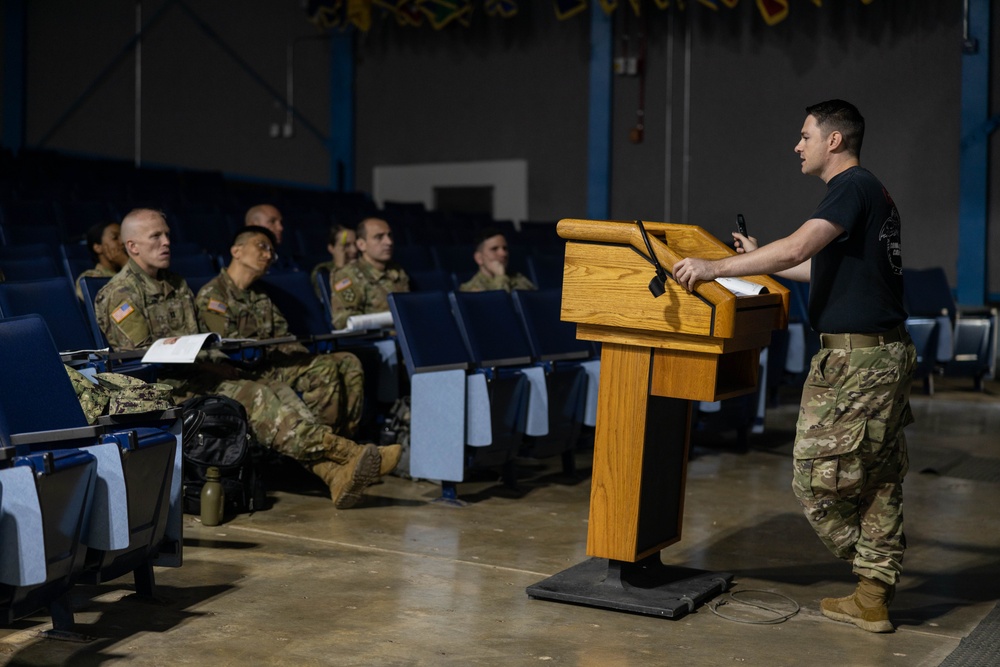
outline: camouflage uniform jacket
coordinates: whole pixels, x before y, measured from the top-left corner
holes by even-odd
[[[267,295],[250,287],[242,289],[235,284],[224,268],[220,274],[201,288],[195,300],[199,327],[204,332],[217,332],[224,338],[255,338],[260,339],[284,337],[290,335],[288,324],[284,316]],[[278,345],[278,350],[286,354],[308,353],[307,349],[299,343]]]
[[[475,292],[501,290],[509,292],[513,290],[537,290],[536,286],[526,277],[522,274],[516,272],[512,275],[490,276],[479,270],[471,279],[460,286],[460,291],[467,292]]]
[[[98,264],[94,268],[85,270],[79,274],[75,282],[75,287],[78,298],[83,299],[82,288],[81,283],[83,278],[90,277],[113,277],[117,272],[102,265]]]
[[[99,291],[95,299],[95,312],[98,324],[112,348],[116,350],[130,350],[148,347],[156,340],[161,338],[199,333],[193,294],[183,278],[166,270],[161,270],[157,279],[150,277],[131,258],[126,266]]]
[[[332,322],[334,329],[344,329],[349,317],[354,315],[388,311],[388,294],[392,292],[409,292],[409,278],[403,269],[397,264],[390,262],[384,271],[379,270],[363,259],[359,258],[330,275]]]

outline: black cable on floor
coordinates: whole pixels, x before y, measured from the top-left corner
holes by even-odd
[[[782,594],[763,590],[746,589],[739,591],[732,591],[725,597],[715,601],[708,607],[712,612],[720,617],[734,622],[752,624],[776,624],[781,623],[796,615],[800,609],[799,604],[789,597]],[[775,617],[758,620],[741,619],[720,612],[719,608],[726,605],[738,605],[761,610],[775,615]],[[749,594],[762,595],[769,595],[774,596],[790,603],[794,608],[790,610],[782,609],[766,605],[761,602],[744,600],[737,597]]]

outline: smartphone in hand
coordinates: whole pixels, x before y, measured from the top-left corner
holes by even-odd
[[[745,218],[744,218],[743,214],[737,214],[737,224],[738,232],[745,237],[749,238],[747,230]],[[736,239],[736,245],[738,248],[742,247],[742,242]]]

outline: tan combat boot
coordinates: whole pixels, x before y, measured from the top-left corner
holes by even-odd
[[[859,584],[852,595],[841,598],[823,598],[820,604],[822,613],[829,618],[843,622],[852,623],[866,631],[879,633],[891,632],[895,629],[889,619],[888,605],[894,595],[895,586],[875,579],[859,577]]]
[[[338,456],[338,461],[325,461],[312,465],[311,470],[321,478],[329,486],[332,500],[338,509],[344,509],[352,507],[361,499],[364,489],[378,478],[381,461],[378,449],[374,444],[355,447],[346,458]]]
[[[390,473],[395,469],[399,462],[402,454],[402,447],[398,444],[390,444],[392,445],[381,446],[377,447],[381,456],[381,463],[379,471],[380,478]]]

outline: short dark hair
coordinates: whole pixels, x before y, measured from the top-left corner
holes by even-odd
[[[113,220],[100,222],[89,227],[86,233],[86,240],[87,248],[91,257],[95,264],[99,262],[100,258],[93,249],[93,246],[102,243],[104,231],[111,225],[120,223]]]
[[[819,103],[806,107],[807,114],[812,115],[823,132],[827,135],[832,131],[839,131],[844,139],[845,149],[856,157],[860,157],[865,128],[865,122],[863,117],[855,106],[843,100],[835,99]]]
[[[260,234],[265,236],[269,241],[273,249],[277,247],[276,239],[272,231],[266,227],[253,225],[247,225],[237,231],[230,246],[242,245],[247,242],[249,237]]]
[[[504,236],[504,233],[496,228],[488,227],[480,230],[476,238],[476,245],[475,249],[477,253],[482,250],[484,244],[487,240],[496,236]]]
[[[391,229],[391,226],[388,221],[376,216],[367,216],[359,222],[356,228],[356,234],[357,238],[367,240],[367,222],[375,220],[383,222]]]
[[[328,238],[328,244],[331,245],[336,246],[340,239],[341,234],[350,231],[347,227],[337,224],[331,227]]]

